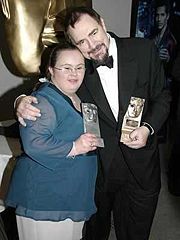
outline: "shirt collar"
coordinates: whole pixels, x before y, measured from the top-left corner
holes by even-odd
[[[116,49],[117,48],[116,45],[115,39],[111,37],[109,33],[107,33],[107,35],[109,39],[109,56],[112,56],[110,55],[114,56]]]

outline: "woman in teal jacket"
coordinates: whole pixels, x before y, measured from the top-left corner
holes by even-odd
[[[43,83],[33,94],[38,100],[38,106],[41,111],[41,117],[35,121],[26,121],[26,127],[20,126],[20,131],[24,152],[18,159],[13,175],[6,201],[7,205],[16,208],[17,221],[20,240],[47,240],[51,235],[51,239],[78,240],[82,237],[81,234],[84,221],[88,220],[92,214],[96,211],[94,200],[94,193],[97,170],[96,156],[95,151],[96,149],[97,139],[95,135],[89,133],[83,134],[83,122],[80,110],[80,100],[75,93],[82,83],[85,71],[85,65],[84,58],[78,49],[71,45],[67,44],[63,44],[55,47],[52,51],[50,57],[47,75],[48,81]]]

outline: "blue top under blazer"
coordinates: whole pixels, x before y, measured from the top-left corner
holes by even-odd
[[[91,152],[87,154],[77,155],[74,159],[67,156],[71,149],[74,141],[83,133],[83,123],[81,114],[75,109],[70,99],[66,96],[51,83],[43,83],[41,87],[32,94],[39,100],[37,106],[41,111],[42,116],[35,121],[26,121],[27,127],[20,126],[20,133],[24,150],[24,153],[17,159],[17,163],[13,174],[6,200],[6,205],[16,208],[16,214],[22,216],[39,220],[60,221],[69,218],[75,221],[84,221],[89,219],[92,214],[96,212],[96,207],[94,201],[94,194],[97,171],[97,158],[95,152]]]

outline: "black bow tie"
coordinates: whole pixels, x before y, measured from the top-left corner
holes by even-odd
[[[100,64],[98,63],[94,63],[95,68],[98,68],[100,66],[107,66],[109,68],[113,68],[113,58],[114,57],[110,56],[106,59],[106,61]]]

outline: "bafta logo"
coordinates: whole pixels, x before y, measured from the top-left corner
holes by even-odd
[[[128,141],[129,139],[129,134],[138,127],[139,127],[141,123],[141,119],[144,105],[145,99],[140,98],[136,97],[131,97],[130,102],[128,106],[128,108],[124,117],[121,132],[121,137],[120,142]]]

